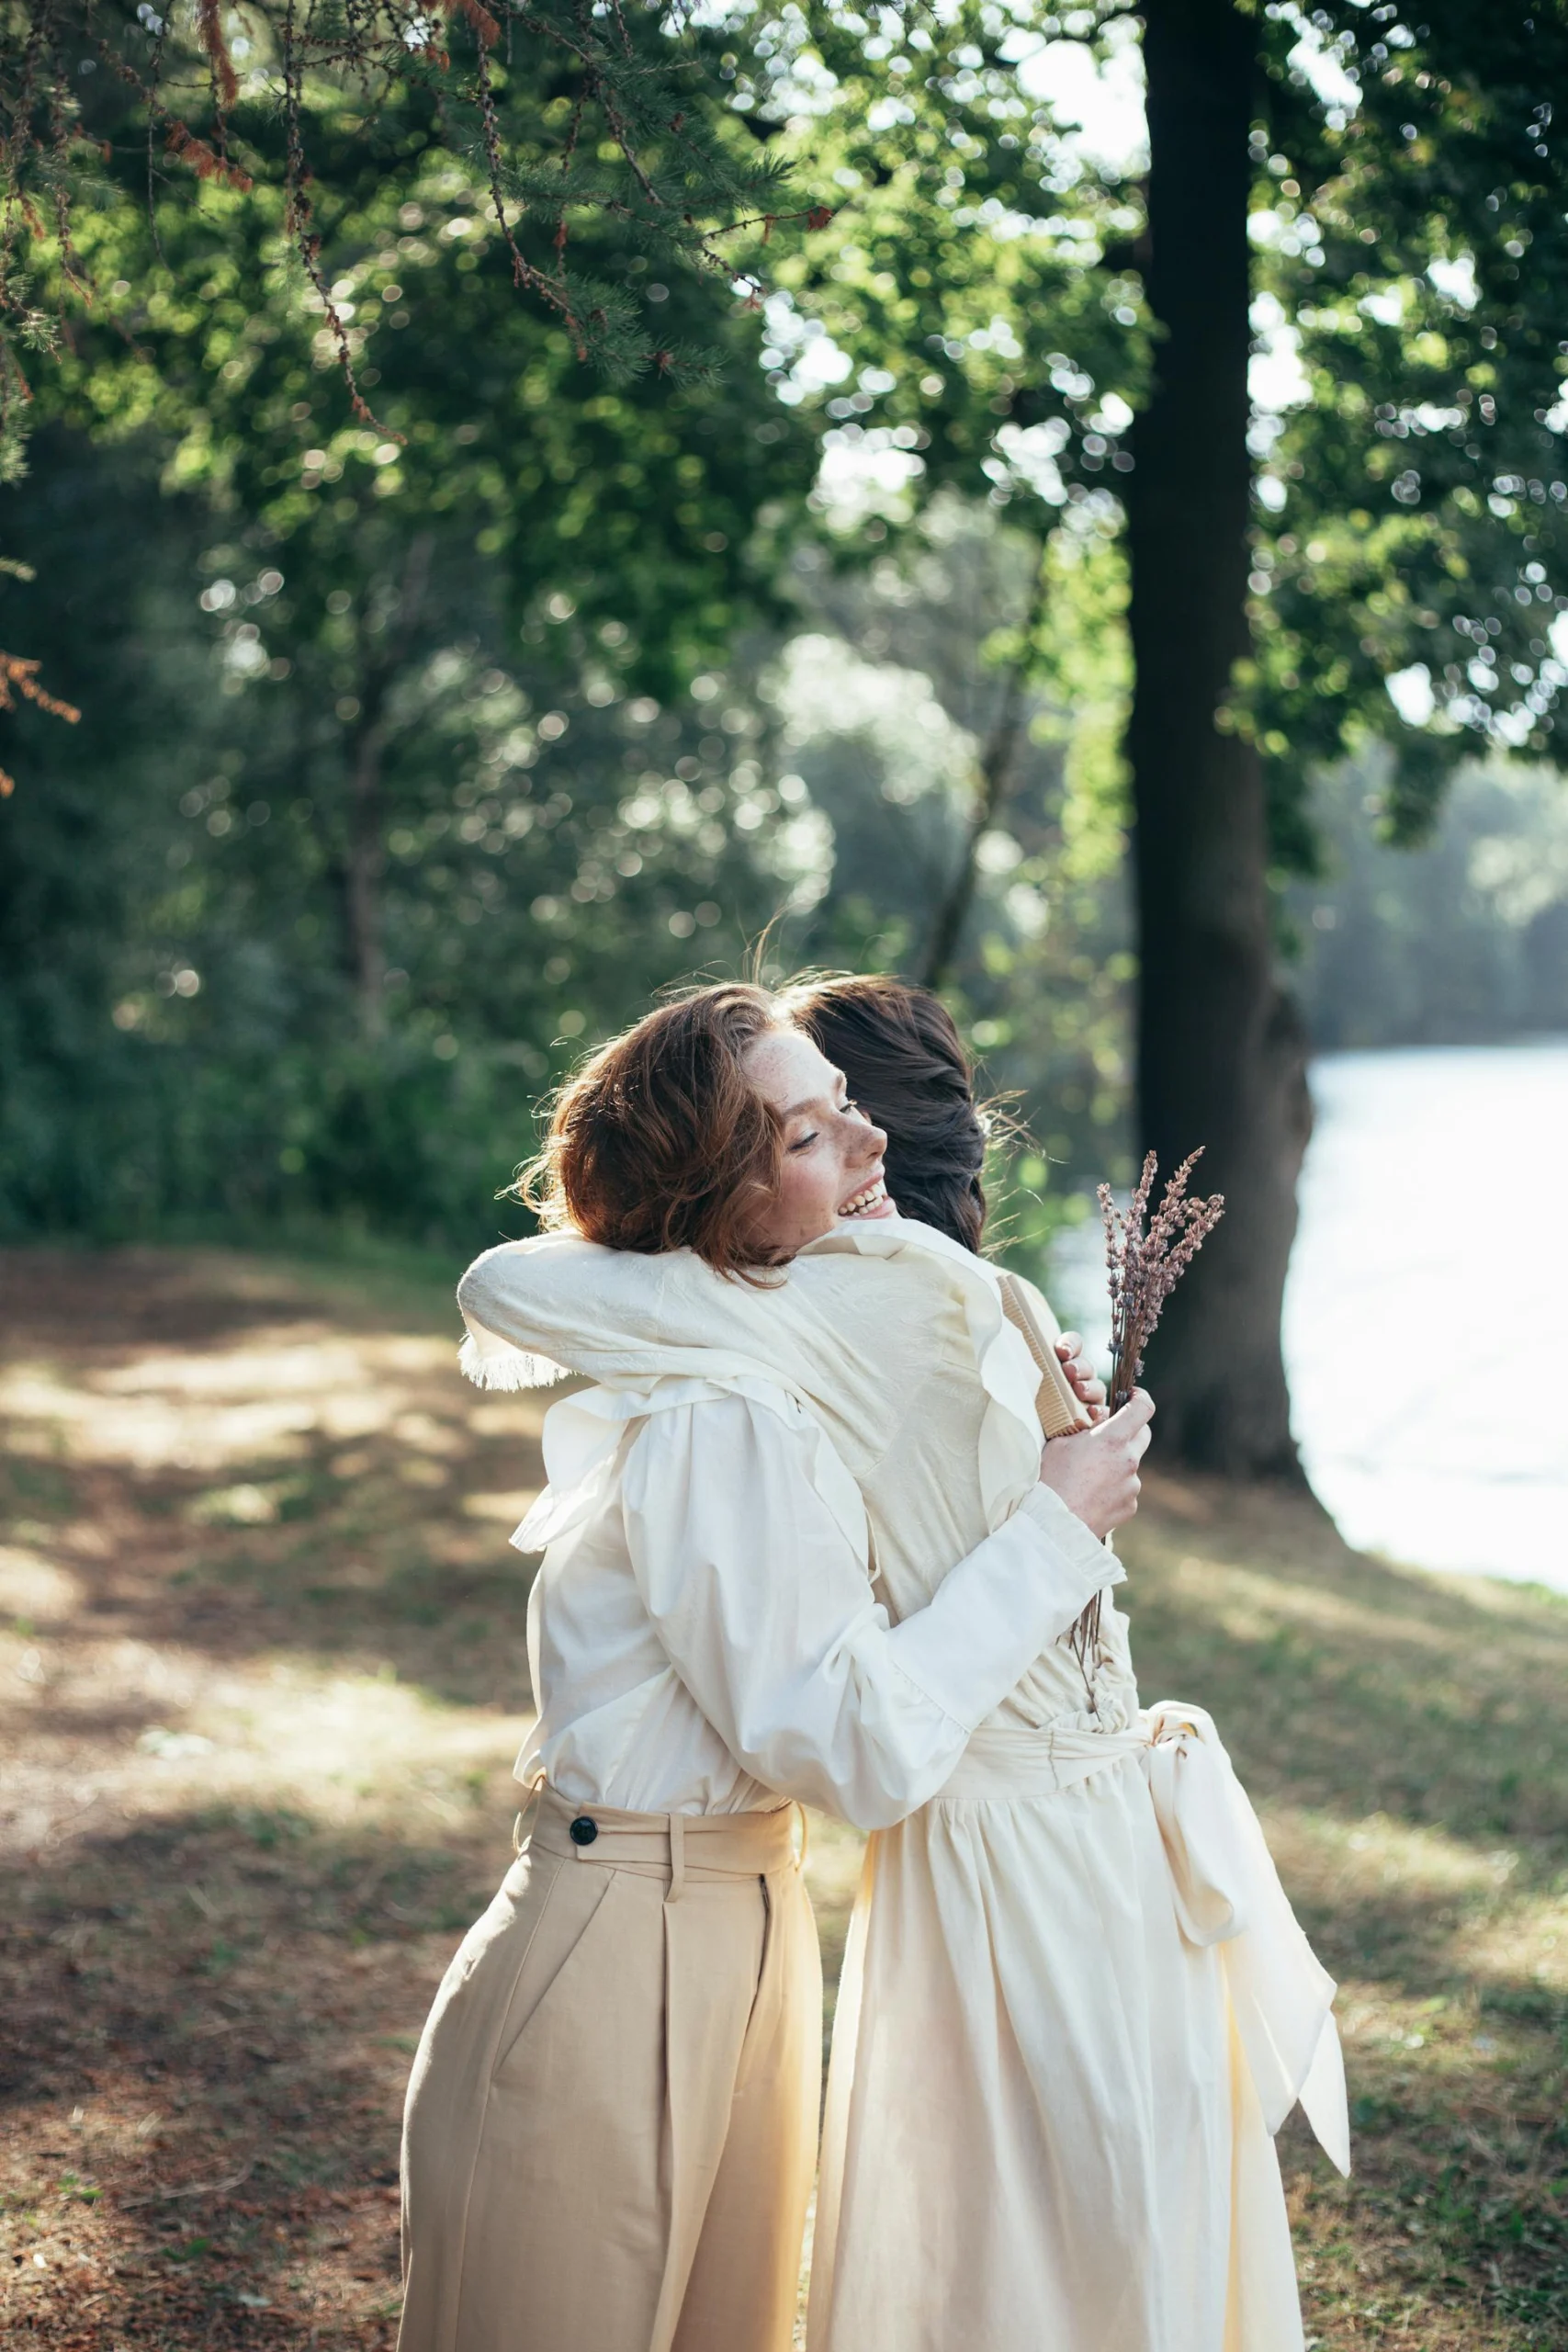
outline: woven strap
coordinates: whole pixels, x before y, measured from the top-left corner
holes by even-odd
[[[1015,1276],[1003,1272],[998,1288],[1005,1316],[1024,1339],[1041,1376],[1035,1405],[1043,1432],[1047,1439],[1072,1433],[1088,1426],[1088,1419]]]

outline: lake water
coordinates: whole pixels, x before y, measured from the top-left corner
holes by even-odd
[[[1350,1544],[1418,1565],[1540,1581],[1568,1592],[1568,1040],[1499,1047],[1422,1049],[1324,1057],[1312,1070],[1317,1120],[1302,1182],[1301,1222],[1287,1288],[1284,1337],[1296,1434],[1311,1483]],[[1097,1340],[1105,1328],[1098,1240],[1076,1235],[1057,1263],[1057,1310],[1084,1319]]]

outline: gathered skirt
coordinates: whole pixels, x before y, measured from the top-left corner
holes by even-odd
[[[952,1790],[872,1842],[852,1930],[836,2020],[818,2196],[808,2332],[809,2352],[1303,2352],[1299,2298],[1278,2160],[1230,2009],[1218,1949],[1188,1942],[1178,1922],[1156,1808],[1136,1756],[1124,1752],[1070,1785],[1022,1795],[961,1764]]]

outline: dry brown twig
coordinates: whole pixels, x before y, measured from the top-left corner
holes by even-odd
[[[17,695],[71,725],[78,722],[81,713],[76,707],[51,694],[36,682],[40,662],[0,651],[0,712],[13,713],[18,708]],[[0,767],[0,798],[9,797],[15,788],[15,778]]]
[[[1155,1152],[1148,1152],[1126,1213],[1117,1210],[1109,1184],[1097,1189],[1105,1234],[1111,1314],[1112,1370],[1109,1385],[1109,1408],[1113,1414],[1131,1399],[1142,1374],[1145,1353],[1168,1298],[1224,1214],[1224,1195],[1195,1196],[1189,1193],[1190,1176],[1204,1148],[1201,1147],[1187,1157],[1168,1181],[1151,1222],[1147,1212],[1158,1165]],[[1093,1667],[1100,1634],[1101,1599],[1098,1593],[1065,1637],[1080,1667],[1093,1712]]]

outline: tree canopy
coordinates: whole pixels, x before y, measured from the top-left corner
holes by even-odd
[[[1335,855],[1348,804],[1322,780],[1354,758],[1371,830],[1418,839],[1467,752],[1554,760],[1563,717],[1564,190],[1544,97],[1562,77],[1562,9],[1481,22],[1467,6],[1162,5],[1050,12],[966,0],[948,11],[769,5],[691,19],[632,11],[615,57],[572,52],[568,13],[481,7],[357,80],[323,11],[296,75],[273,11],[217,16],[237,90],[200,32],[92,6],[7,17],[10,354],[29,379],[32,472],[5,492],[4,547],[37,576],[0,578],[0,633],[84,718],[69,732],[37,709],[10,716],[3,988],[6,1221],[127,1227],[177,1213],[318,1211],[447,1232],[528,1148],[528,1106],[581,1045],[691,968],[729,967],[781,906],[787,959],[893,963],[947,987],[1000,1086],[1020,1090],[1040,1144],[1014,1207],[1016,1235],[1039,1236],[1074,1186],[1125,1162],[1134,1069],[1133,989],[1152,910],[1127,897],[1134,806],[1138,494],[1160,478],[1151,428],[1176,352],[1155,260],[1159,178],[1135,130],[1141,61],[1173,27],[1240,37],[1233,381],[1238,516],[1213,588],[1201,510],[1179,526],[1173,609],[1226,598],[1230,645],[1200,727],[1258,779],[1257,994],[1290,949],[1286,881]],[[17,93],[46,51],[70,119]],[[149,171],[147,80],[161,41],[167,45]],[[1129,135],[1076,119],[1117,92]],[[515,277],[517,243],[557,291]],[[169,140],[175,119],[225,169]],[[1198,296],[1222,275],[1192,252]]]
[[[1393,6],[1258,10],[1249,224],[1258,354],[1251,662],[1237,679],[1230,714],[1268,762],[1276,849],[1284,865],[1311,864],[1310,787],[1314,769],[1375,739],[1396,751],[1386,822],[1413,838],[1432,820],[1453,762],[1490,744],[1556,757],[1567,673],[1550,630],[1568,603],[1563,555],[1567,228],[1549,101],[1568,40],[1558,10],[1495,26],[1457,5],[1414,27]],[[776,36],[757,102],[809,55],[830,78],[831,102],[780,130],[845,191],[830,230],[788,259],[778,280],[851,365],[818,394],[830,436],[882,459],[907,443],[906,486],[919,497],[956,482],[1052,526],[1068,504],[1114,508],[1133,463],[1126,438],[1159,348],[1145,300],[1145,154],[1134,148],[1111,167],[1043,93],[1062,83],[1062,53],[1088,48],[1104,71],[1134,51],[1136,23],[1122,7],[1027,16],[982,5],[931,19],[888,17],[870,39],[856,16],[794,19],[794,45]]]

